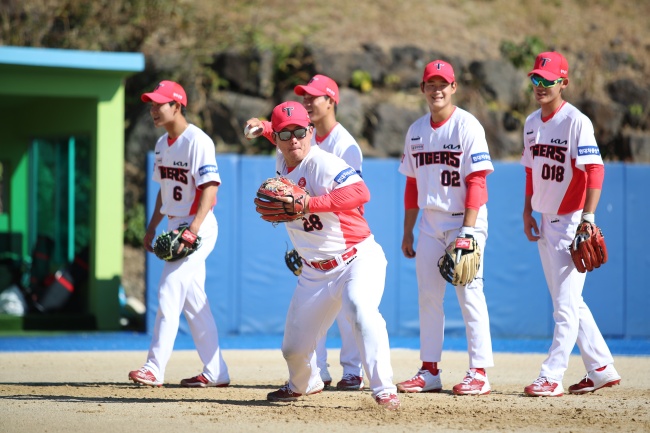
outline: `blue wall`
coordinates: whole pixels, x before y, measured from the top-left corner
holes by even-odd
[[[283,226],[274,227],[260,219],[252,202],[259,183],[274,174],[274,158],[219,154],[217,158],[222,180],[215,212],[219,225],[219,235],[215,249],[208,259],[206,290],[221,335],[282,334],[287,309],[296,279],[284,265],[284,254],[290,241]],[[647,235],[640,224],[650,212],[647,187],[650,183],[650,166],[644,165],[607,164],[604,189],[597,212],[597,222],[605,234],[609,255],[608,263],[588,275],[584,295],[604,335],[611,338],[650,338],[650,324],[645,315],[650,309],[647,274],[650,269],[650,250],[646,247]],[[522,218],[524,171],[518,163],[495,163],[495,172],[488,177],[489,193],[489,234],[485,254],[485,287],[493,338],[543,338],[553,336],[552,306],[541,267],[536,244],[529,242],[523,233]],[[380,309],[386,320],[390,334],[396,336],[415,336],[419,331],[415,261],[404,258],[401,252],[404,176],[398,173],[398,159],[368,159],[364,160],[364,178],[373,196],[365,208],[370,226],[388,259],[386,288]],[[147,252],[147,331],[152,331],[157,306],[157,288],[163,262]],[[449,285],[445,301],[447,335],[464,335],[464,326],[454,291]],[[147,204],[150,215],[158,190],[158,184],[149,181]],[[148,172],[152,170],[154,156],[149,153]],[[190,333],[183,318],[180,332]],[[338,333],[335,325],[330,331],[330,336]],[[158,231],[167,225],[163,220]]]

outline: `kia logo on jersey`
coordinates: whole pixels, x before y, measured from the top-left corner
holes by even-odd
[[[458,150],[460,149],[460,145],[456,144],[457,145],[451,144],[446,144],[442,146],[444,150],[445,149]]]
[[[568,144],[568,141],[566,140],[556,139],[552,139],[550,140],[551,144],[555,144],[566,145]]]
[[[188,167],[188,163],[187,162],[179,161],[175,161],[171,164],[174,166]]]

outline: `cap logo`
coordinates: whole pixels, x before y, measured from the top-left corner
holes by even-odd
[[[436,69],[439,70],[441,70],[444,65],[445,64],[439,63],[436,64]]]
[[[180,94],[175,92],[173,92],[174,99],[175,98],[179,100],[182,100],[183,98],[184,97]]]
[[[295,107],[284,107],[283,106],[282,111],[286,112],[287,117],[291,117],[292,116],[292,112],[294,108]]]
[[[326,88],[326,92],[332,95],[333,96],[337,95],[336,94],[333,90],[328,87]]]
[[[545,65],[549,62],[551,62],[551,59],[546,57],[541,59],[541,65],[539,65],[543,68],[547,66]]]

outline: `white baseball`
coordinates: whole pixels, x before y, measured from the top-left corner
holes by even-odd
[[[259,126],[255,126],[252,129],[250,125],[246,125],[244,129],[244,134],[246,138],[251,139],[255,138],[263,129],[263,128]]]

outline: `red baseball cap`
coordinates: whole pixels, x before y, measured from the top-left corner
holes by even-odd
[[[294,101],[290,101],[279,104],[275,107],[271,115],[272,128],[274,132],[279,132],[288,125],[296,125],[306,127],[310,125],[311,123],[308,113],[301,103]]]
[[[174,101],[186,106],[187,104],[187,99],[186,94],[182,86],[175,82],[171,81],[161,81],[156,87],[153,92],[143,94],[140,99],[144,102],[148,102],[153,101],[160,104]]]
[[[455,82],[455,76],[453,68],[449,63],[442,60],[435,60],[429,63],[425,68],[422,81],[425,82],[431,78],[437,76],[443,78],[446,82],[451,83]]]
[[[295,95],[303,96],[306,93],[313,96],[330,96],[338,105],[339,101],[339,88],[335,81],[328,77],[323,75],[314,75],[308,83],[307,85],[299,85],[294,88]]]
[[[548,80],[554,81],[560,78],[568,78],[569,67],[566,58],[561,54],[557,52],[543,52],[537,56],[532,71],[528,73],[528,76],[535,74],[540,76]]]

